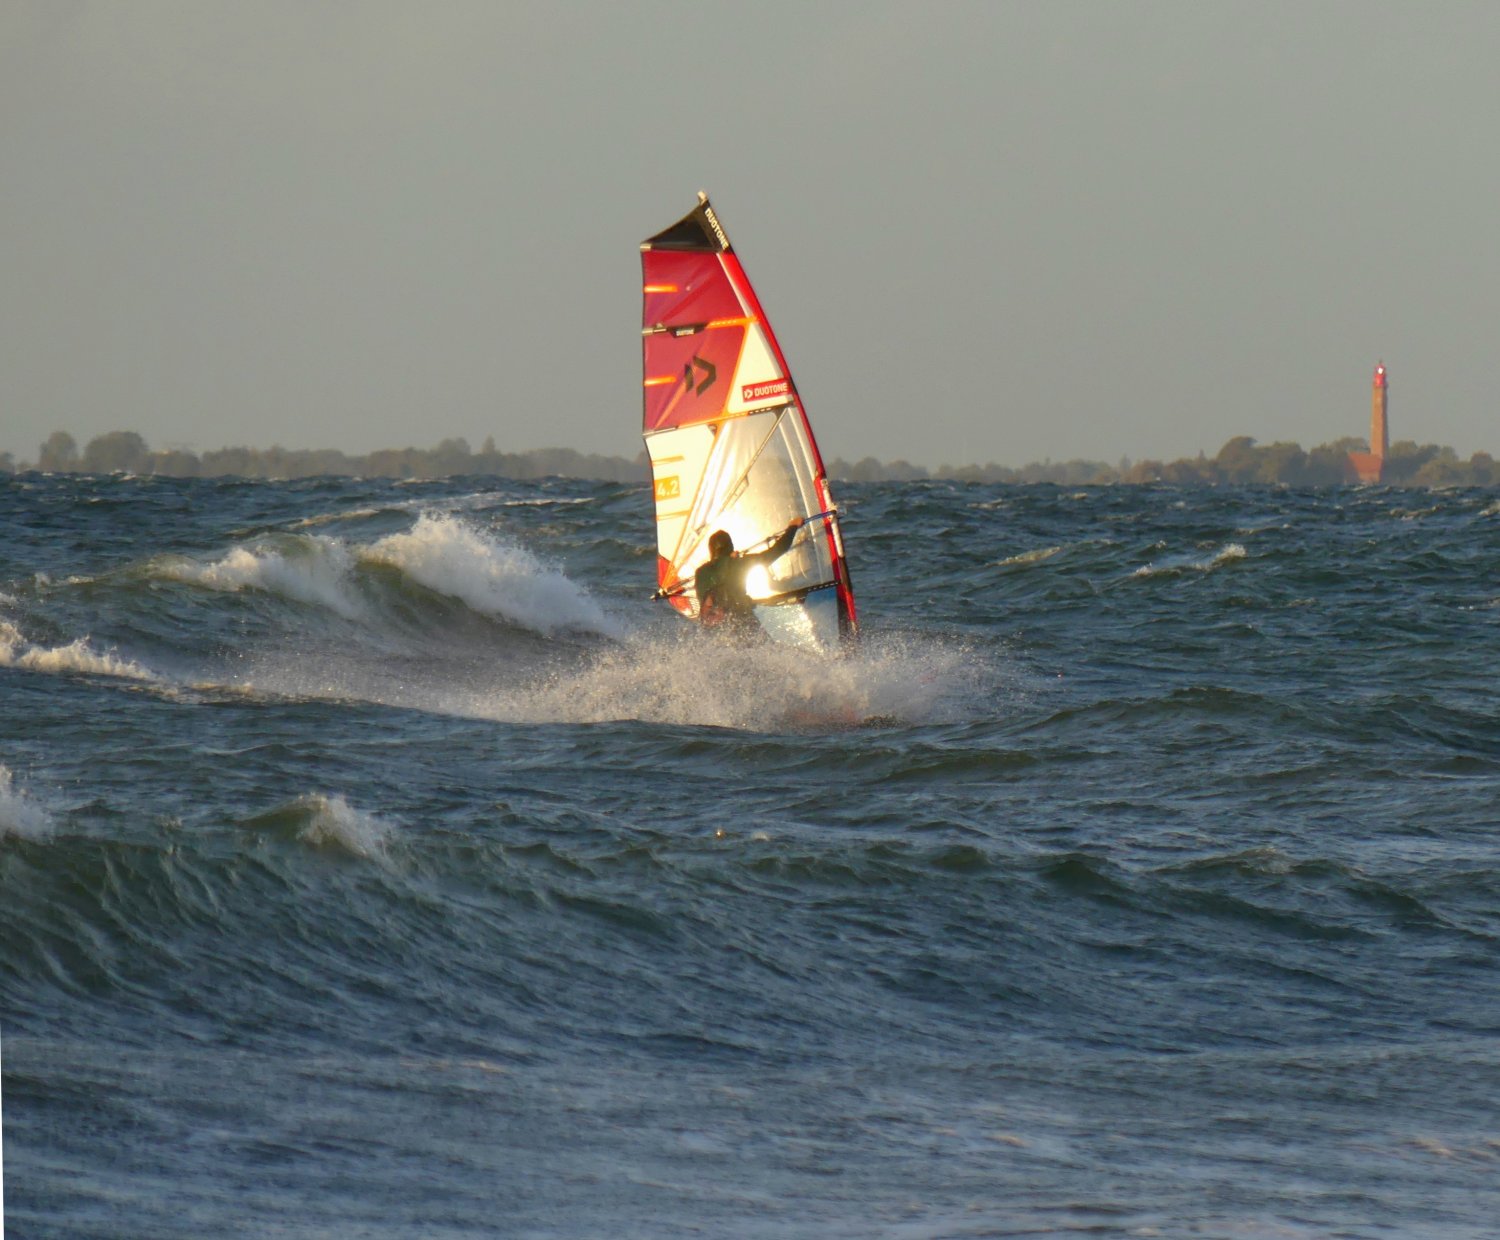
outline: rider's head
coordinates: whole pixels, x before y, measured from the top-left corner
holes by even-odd
[[[708,546],[711,557],[715,558],[733,553],[734,545],[731,536],[725,530],[718,530],[710,536]]]

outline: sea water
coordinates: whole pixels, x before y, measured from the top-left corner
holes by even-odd
[[[655,535],[645,486],[492,480],[265,482],[31,475],[0,479],[0,1013],[6,1222],[13,1236],[553,1237],[1475,1237],[1500,1235],[1500,501],[1496,491],[1070,489],[921,483],[839,488],[864,642],[842,657],[719,645],[654,602]]]

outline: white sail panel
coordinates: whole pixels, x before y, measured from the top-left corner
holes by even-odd
[[[764,545],[796,516],[818,511],[819,496],[801,423],[788,406],[777,410],[728,419],[716,425],[698,425],[656,433],[646,438],[655,480],[659,556],[668,564],[692,615],[698,606],[690,585],[695,571],[708,557],[707,538],[719,528],[728,532],[739,550],[753,551]],[[771,598],[828,584],[835,578],[830,542],[811,526],[775,564],[760,595]]]
[[[763,331],[758,324],[752,324],[745,335],[726,405],[728,413],[738,413],[787,403],[791,387],[776,358]]]

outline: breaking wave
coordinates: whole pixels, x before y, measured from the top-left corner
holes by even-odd
[[[483,616],[548,636],[571,631],[618,638],[624,631],[581,586],[522,547],[477,530],[449,515],[423,514],[408,532],[388,535],[369,545],[352,545],[341,538],[318,534],[281,534],[238,547],[207,565],[179,556],[162,559],[153,568],[158,576],[224,592],[262,591],[310,606],[325,609],[349,621],[378,623],[381,588],[377,570],[394,568],[401,578],[434,593],[457,600]]]
[[[392,565],[414,581],[438,593],[457,598],[476,611],[498,617],[544,635],[580,630],[618,638],[623,631],[583,589],[559,571],[549,568],[524,548],[489,537],[447,516],[422,515],[409,533],[387,535],[361,554],[361,562]]]
[[[351,575],[355,561],[353,555],[340,540],[318,536],[287,538],[250,547],[235,547],[219,560],[205,565],[177,557],[164,563],[158,570],[163,577],[229,593],[247,590],[262,590],[307,605],[325,608],[347,619],[358,620],[366,611],[353,586]]]
[[[12,623],[0,619],[0,666],[11,667],[52,674],[79,674],[115,677],[146,682],[158,681],[156,674],[132,660],[107,651],[96,651],[85,636],[66,644],[50,648],[28,642]]]

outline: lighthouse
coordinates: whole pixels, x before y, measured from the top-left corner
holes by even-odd
[[[1378,484],[1382,477],[1384,462],[1389,450],[1388,405],[1388,382],[1385,368],[1382,361],[1375,368],[1372,383],[1372,397],[1369,451],[1364,453],[1349,453],[1349,461],[1356,478],[1361,484]]]

